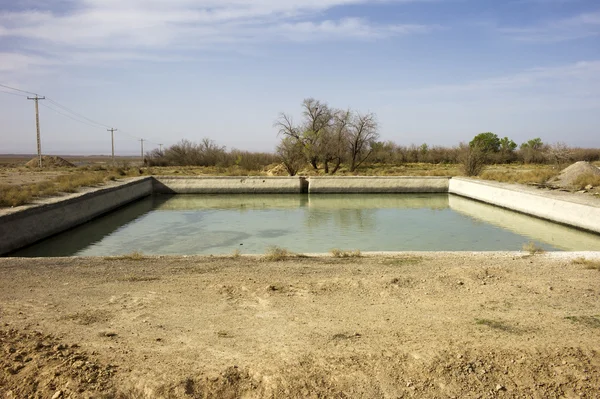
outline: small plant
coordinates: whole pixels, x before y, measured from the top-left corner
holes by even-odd
[[[476,317],[475,322],[478,325],[483,325],[491,328],[505,332],[510,332],[512,333],[517,332],[517,329],[501,321],[486,319],[477,319]]]
[[[123,255],[115,257],[111,258],[113,259],[120,260],[128,260],[139,261],[144,259],[144,255],[141,252],[135,251],[128,254]]]
[[[289,258],[295,256],[295,254],[287,249],[276,246],[269,246],[266,253],[263,258],[268,261],[281,261]]]
[[[383,259],[382,264],[392,266],[399,266],[415,264],[421,263],[425,259],[421,256],[403,256],[399,257],[392,257]]]
[[[231,256],[233,259],[237,259],[241,257],[241,251],[239,249],[235,249],[232,253]]]
[[[522,246],[523,251],[527,252],[531,255],[534,255],[540,253],[544,253],[545,251],[535,243],[533,242],[529,242],[525,244]]]
[[[589,269],[596,270],[600,271],[600,260],[592,260],[581,257],[575,259],[571,262],[574,264],[580,265],[584,265],[586,269]]]
[[[342,250],[337,248],[335,249],[330,250],[331,255],[336,258],[357,258],[362,256],[361,252],[360,250],[348,251]]]
[[[598,316],[568,316],[564,318],[571,321],[573,322],[578,323],[579,323],[591,328],[600,328],[600,316],[596,315]]]

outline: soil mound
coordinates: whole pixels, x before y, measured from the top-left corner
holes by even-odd
[[[113,376],[117,371],[116,366],[102,364],[93,357],[80,349],[78,345],[65,345],[51,335],[45,335],[38,331],[30,332],[14,329],[0,329],[0,350],[3,355],[0,359],[0,366],[4,371],[0,376],[0,397],[13,398],[64,398],[101,397],[100,394],[111,390],[113,386]]]
[[[42,156],[42,167],[46,168],[53,167],[74,167],[75,165],[61,157],[55,156]],[[39,159],[36,157],[26,163],[25,166],[30,167],[39,167]]]
[[[562,170],[559,175],[551,180],[550,181],[551,184],[559,187],[566,188],[571,188],[575,186],[575,183],[578,177],[585,175],[595,175],[600,176],[600,169],[588,162],[584,161],[579,161]]]

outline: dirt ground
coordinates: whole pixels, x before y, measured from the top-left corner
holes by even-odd
[[[48,258],[44,259],[0,258],[0,398],[456,398],[600,398],[600,272],[554,254],[526,255],[522,253],[415,253],[354,258],[295,258],[277,262],[251,257]]]

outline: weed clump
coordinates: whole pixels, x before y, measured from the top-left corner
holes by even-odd
[[[571,262],[574,264],[581,265],[585,266],[586,269],[596,270],[600,271],[600,260],[592,260],[581,257],[575,259]]]
[[[539,247],[536,243],[532,242],[527,243],[522,246],[523,251],[527,252],[531,255],[534,255],[539,253],[543,253],[545,252],[543,248]]]
[[[267,251],[264,256],[264,259],[268,261],[280,261],[296,256],[294,253],[284,248],[276,246],[271,246],[267,248]]]
[[[339,249],[335,248],[337,249],[334,249],[330,250],[330,253],[333,257],[338,258],[355,258],[362,257],[361,250],[347,251]]]

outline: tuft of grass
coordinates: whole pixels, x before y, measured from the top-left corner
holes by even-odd
[[[543,253],[545,252],[543,249],[533,242],[529,242],[527,243],[522,246],[523,251],[527,252],[531,255],[534,255],[539,253]]]
[[[120,281],[131,282],[144,282],[160,280],[160,277],[154,276],[143,276],[133,275],[129,275],[125,277],[120,279]]]
[[[241,251],[239,249],[235,249],[232,253],[231,256],[233,259],[237,259],[241,257]]]
[[[420,263],[425,259],[421,256],[402,256],[400,257],[396,257],[384,258],[381,263],[385,265],[392,266],[399,266],[416,264]]]
[[[582,324],[588,327],[593,328],[600,328],[600,316],[596,315],[597,316],[568,316],[564,318],[566,319],[576,323]]]
[[[122,260],[127,260],[140,261],[144,259],[144,255],[141,252],[135,251],[128,254],[123,255],[114,257],[109,257],[109,259]]]
[[[519,331],[516,328],[509,325],[504,322],[495,320],[487,319],[480,319],[476,318],[474,322],[478,325],[483,325],[493,329],[505,332],[514,333]]]
[[[276,246],[269,246],[266,253],[263,258],[268,261],[281,261],[295,256],[295,254],[287,249]]]
[[[335,249],[330,250],[331,255],[336,258],[357,258],[362,257],[361,251],[360,250],[348,251],[343,250],[335,248]]]
[[[571,262],[574,264],[580,265],[584,265],[586,269],[589,269],[596,270],[600,271],[600,260],[591,260],[581,257],[575,259]]]
[[[583,189],[587,186],[597,187],[600,186],[600,175],[590,174],[592,173],[586,173],[588,174],[583,174],[577,177],[574,182],[573,184],[575,188],[579,189]]]

